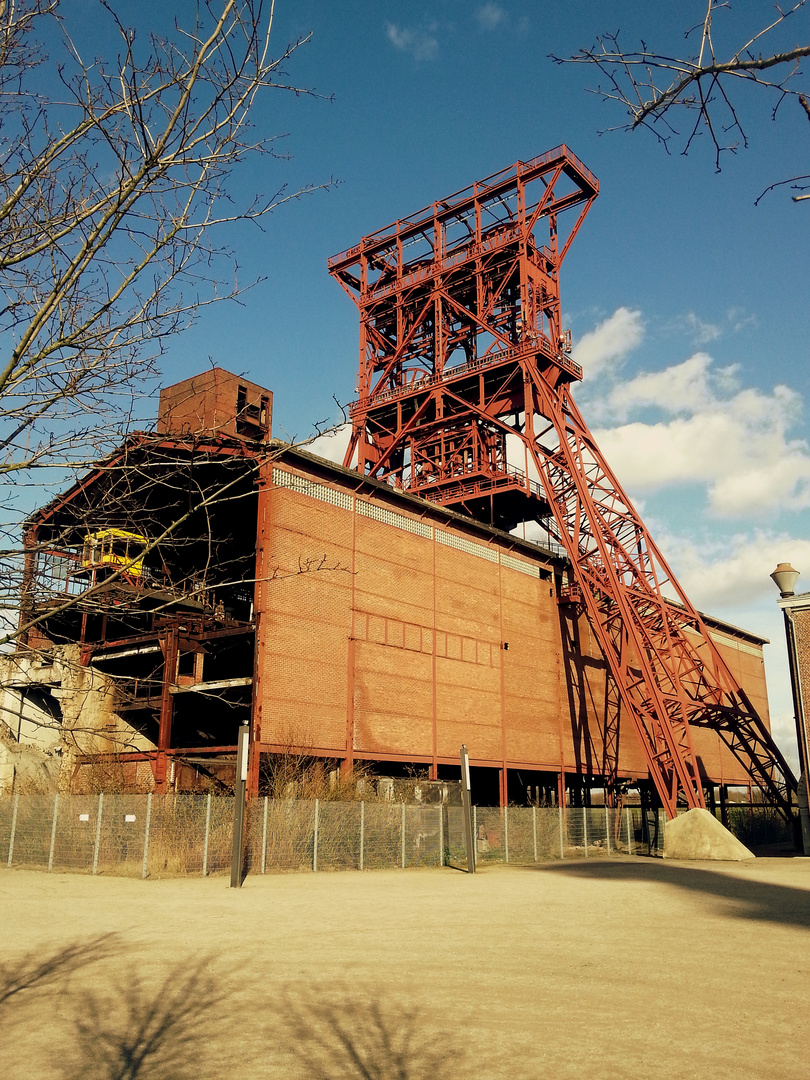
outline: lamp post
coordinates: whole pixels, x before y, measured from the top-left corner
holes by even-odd
[[[810,748],[806,715],[805,717],[801,669],[797,647],[796,628],[793,613],[798,606],[810,612],[810,593],[796,599],[794,590],[799,574],[789,563],[780,563],[770,576],[780,591],[779,605],[783,612],[785,628],[792,695],[799,753],[800,777],[797,792],[804,855],[810,857],[810,817],[807,786],[810,762]]]

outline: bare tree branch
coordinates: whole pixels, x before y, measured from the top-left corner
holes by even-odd
[[[234,169],[255,157],[277,158],[276,136],[255,137],[250,118],[259,96],[272,91],[308,92],[286,80],[283,66],[308,39],[302,37],[273,58],[269,53],[273,8],[262,0],[210,0],[200,8],[197,23],[163,39],[153,35],[142,43],[135,31],[122,23],[108,0],[99,0],[99,14],[108,18],[110,36],[118,39],[118,55],[106,61],[84,62],[66,12],[49,0],[0,3],[0,280],[3,294],[0,323],[0,473],[15,473],[39,463],[65,460],[82,451],[90,429],[97,448],[105,432],[112,441],[129,418],[131,400],[152,373],[169,337],[187,327],[206,304],[238,295],[241,285],[227,282],[228,248],[214,242],[214,227],[245,220],[258,223],[280,205],[329,182],[288,193],[283,185],[235,206],[228,183]],[[48,39],[51,55],[46,55],[36,36]],[[94,419],[89,430],[76,422],[89,415]]]
[[[775,36],[794,25],[789,20],[806,7],[807,0],[799,0],[786,10],[776,5],[776,18],[749,36],[741,46],[724,51],[726,58],[721,60],[714,38],[714,15],[731,4],[717,0],[707,0],[702,20],[684,33],[687,40],[699,30],[699,46],[696,53],[685,57],[651,49],[643,40],[638,50],[625,50],[619,42],[619,31],[598,35],[595,45],[566,58],[551,54],[556,63],[583,63],[596,67],[606,81],[590,91],[625,108],[630,120],[607,130],[649,129],[668,152],[673,139],[682,138],[681,153],[688,154],[697,135],[705,131],[713,145],[716,169],[720,171],[722,155],[748,146],[748,138],[733,91],[744,82],[775,94],[774,119],[784,99],[795,98],[810,118],[806,97],[794,82],[801,73],[800,62],[810,55],[810,43],[778,48],[769,53],[760,51],[766,37],[770,46]],[[770,187],[806,180],[808,176],[795,176]],[[690,119],[682,130],[677,117],[683,112]]]

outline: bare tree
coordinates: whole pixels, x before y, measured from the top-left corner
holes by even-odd
[[[0,585],[7,610],[19,601],[23,520],[52,487],[116,445],[131,424],[135,400],[154,375],[168,338],[188,327],[202,307],[240,293],[227,227],[238,221],[259,224],[269,212],[313,187],[290,192],[281,184],[238,203],[230,183],[234,170],[250,161],[280,157],[275,136],[256,136],[250,121],[259,96],[271,91],[309,92],[288,81],[284,65],[307,39],[298,39],[273,56],[270,42],[275,0],[210,0],[188,7],[190,21],[164,36],[138,33],[121,22],[109,0],[97,0],[97,32],[111,42],[107,60],[86,56],[76,12],[54,0],[0,0],[0,341],[0,477],[4,504],[0,530],[6,541],[0,554]]]
[[[277,164],[280,137],[254,131],[255,106],[267,94],[310,92],[290,81],[284,69],[306,37],[271,52],[275,0],[203,0],[174,7],[183,13],[173,23],[158,6],[138,17],[169,28],[164,34],[138,32],[122,22],[111,0],[94,0],[93,41],[105,59],[91,55],[85,43],[87,12],[55,0],[0,0],[0,428],[0,609],[0,649],[25,638],[42,623],[41,600],[61,642],[78,640],[68,620],[97,619],[120,609],[121,593],[145,558],[152,563],[138,577],[138,597],[149,591],[153,619],[181,599],[207,613],[232,602],[245,607],[255,571],[245,546],[227,547],[234,523],[254,501],[257,469],[273,452],[258,445],[234,448],[232,469],[195,445],[165,450],[159,437],[131,433],[138,403],[171,336],[185,330],[206,305],[235,297],[250,284],[237,280],[231,227],[239,222],[257,224],[282,203],[329,183],[291,191],[276,179],[277,169],[254,169],[256,192],[240,201],[233,172],[249,164]],[[104,582],[74,581],[69,571],[80,564],[83,539],[103,527],[132,530],[145,538],[135,558],[111,568]],[[31,542],[30,516],[58,488],[92,463],[101,479],[66,518],[53,517]],[[36,640],[17,659],[38,662]],[[54,570],[52,596],[35,593]]]
[[[630,131],[646,127],[669,150],[672,143],[680,143],[683,155],[688,153],[699,133],[707,133],[713,146],[716,169],[720,171],[722,155],[750,145],[735,92],[744,84],[752,84],[773,95],[773,118],[786,100],[795,101],[810,121],[810,101],[798,84],[801,60],[810,56],[810,44],[787,45],[785,37],[803,14],[807,0],[799,0],[787,9],[774,4],[774,17],[765,25],[746,34],[742,43],[720,50],[715,43],[715,15],[732,5],[722,0],[706,0],[703,19],[685,31],[685,40],[697,48],[687,57],[660,52],[642,40],[638,50],[625,50],[620,43],[618,31],[598,36],[595,44],[570,57],[551,56],[558,63],[582,63],[595,66],[606,80],[591,91],[606,100],[618,102],[627,111],[628,121],[608,130]],[[801,188],[810,177],[808,173],[779,181],[766,190],[788,183]],[[799,194],[794,201],[810,198]],[[686,119],[682,128],[679,114]]]
[[[107,0],[97,2],[119,51],[109,61],[85,58],[70,19],[55,0],[0,0],[0,278],[4,297],[0,325],[4,346],[0,374],[0,473],[8,476],[33,467],[87,458],[87,436],[97,457],[101,429],[114,429],[129,416],[132,394],[153,369],[168,337],[187,327],[201,307],[239,291],[221,260],[230,254],[214,240],[215,227],[239,220],[257,222],[284,201],[302,194],[279,188],[241,205],[234,204],[228,182],[235,167],[256,155],[275,155],[275,138],[256,137],[249,123],[258,95],[271,88],[301,92],[284,78],[283,67],[301,40],[274,57],[269,53],[274,4],[256,0],[209,0],[198,6],[196,20],[163,38],[151,34],[145,40],[121,22]]]

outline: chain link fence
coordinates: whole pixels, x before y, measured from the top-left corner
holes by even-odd
[[[141,877],[204,876],[230,870],[233,836],[233,798],[200,794],[152,795],[18,795],[0,800],[0,858],[10,867]],[[467,866],[462,807],[381,802],[296,801],[261,798],[249,803],[246,836],[246,868],[248,872],[363,870],[451,865]],[[473,808],[473,832],[478,863],[529,863],[552,859],[662,853],[664,813],[630,808],[617,812],[606,808]]]
[[[264,797],[251,803],[248,828],[247,853],[249,871],[261,873],[278,870],[359,870],[444,865],[445,807],[391,803],[272,800]]]
[[[606,808],[523,808],[517,807],[491,808],[473,807],[473,833],[475,840],[477,863],[529,863],[551,859],[608,857],[622,855],[663,855],[664,811],[644,811],[639,807],[627,807],[621,810]],[[446,863],[466,865],[463,811],[461,807],[447,807],[445,811],[447,819]]]

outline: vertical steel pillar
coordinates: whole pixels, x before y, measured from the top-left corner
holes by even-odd
[[[475,840],[472,817],[471,792],[469,762],[467,747],[464,743],[460,749],[461,775],[461,788],[467,856],[467,873],[476,873],[476,861]]]
[[[157,753],[154,763],[155,792],[162,794],[166,791],[167,752],[171,747],[171,741],[173,709],[173,697],[170,691],[177,678],[178,646],[178,627],[170,627],[161,642],[164,660],[163,665]]]
[[[244,836],[247,782],[248,778],[248,760],[250,741],[250,729],[248,724],[240,726],[237,756],[233,833],[230,886],[232,888],[241,887],[244,858]]]

